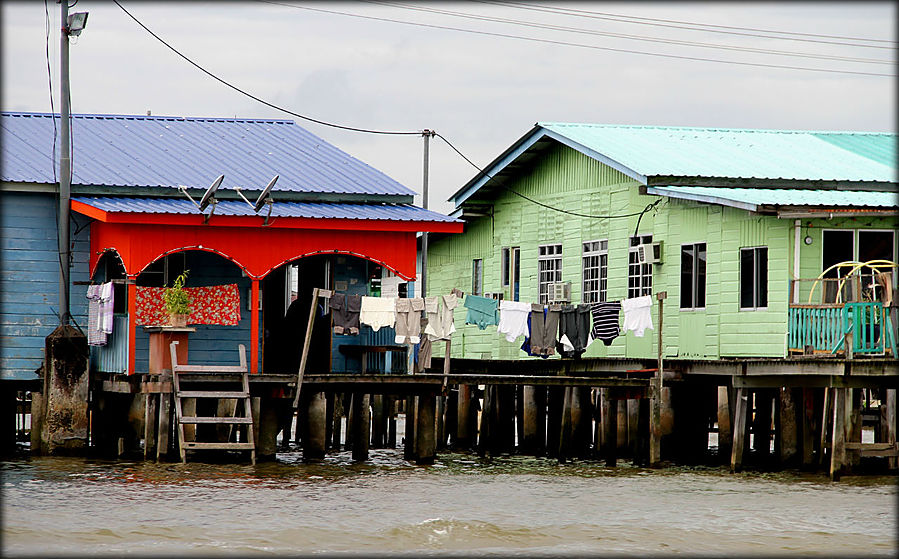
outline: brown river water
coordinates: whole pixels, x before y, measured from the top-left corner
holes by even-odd
[[[403,460],[402,450],[372,450],[370,462],[354,464],[348,452],[337,453],[318,464],[304,464],[300,452],[280,453],[276,462],[258,464],[164,463],[47,457],[10,459],[2,462],[2,556],[210,555],[443,555],[562,556],[698,554],[758,555],[897,556],[897,478],[888,476],[848,476],[833,484],[825,475],[793,472],[731,474],[724,469],[711,467],[644,469],[623,461],[616,469],[591,460],[558,465],[556,460],[510,456],[486,460],[470,454],[443,453],[434,466],[415,466]]]

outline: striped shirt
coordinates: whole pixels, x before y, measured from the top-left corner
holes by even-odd
[[[619,314],[621,309],[621,305],[619,301],[609,302],[593,303],[591,306],[591,311],[593,322],[591,334],[594,339],[600,340],[607,346],[611,345],[613,339],[619,336],[620,331],[619,326]]]

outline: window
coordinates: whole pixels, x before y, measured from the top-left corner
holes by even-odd
[[[186,268],[186,252],[176,252],[165,256],[157,260],[148,266],[141,272],[136,281],[136,285],[140,286],[155,287],[168,287],[172,285],[174,281]]]
[[[549,299],[549,287],[551,283],[561,282],[562,278],[562,244],[553,244],[539,246],[538,269],[538,280],[539,300],[540,304],[547,304]]]
[[[510,247],[503,247],[501,253],[501,287],[507,287],[510,285],[511,259],[511,254]]]
[[[607,293],[608,253],[608,240],[590,241],[583,243],[582,270],[582,303],[605,302]]]
[[[648,244],[652,242],[652,235],[644,235],[630,238],[630,243],[628,259],[628,298],[632,298],[652,294],[652,264],[640,264],[638,257],[637,246],[641,244]]]
[[[474,295],[483,296],[483,259],[474,259],[472,266],[472,286],[471,293]]]
[[[763,308],[767,307],[767,269],[768,265],[767,258],[768,247],[756,247],[754,248],[742,248],[740,252],[740,309],[747,309]]]
[[[705,307],[706,291],[706,243],[701,243],[681,245],[681,284],[680,309],[697,309]]]

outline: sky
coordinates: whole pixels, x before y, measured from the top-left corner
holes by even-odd
[[[391,131],[436,130],[477,166],[485,166],[539,122],[580,122],[635,125],[896,132],[896,2],[662,2],[440,2],[291,2],[287,1],[161,2],[119,0],[120,4],[149,29],[195,63],[221,79],[269,103],[307,117],[351,127]],[[387,135],[352,132],[309,122],[256,101],[210,77],[162,44],[111,1],[78,0],[69,12],[89,11],[86,30],[72,41],[70,52],[72,113],[290,119],[421,194],[424,142],[420,135]],[[59,111],[59,6],[54,0],[2,1],[2,98],[2,110],[50,112],[50,77],[55,107]],[[446,200],[478,172],[438,137],[430,141],[428,208],[447,213],[454,208]]]

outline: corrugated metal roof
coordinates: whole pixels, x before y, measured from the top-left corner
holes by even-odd
[[[858,207],[895,208],[899,207],[899,199],[894,192],[849,191],[841,190],[736,188],[679,186],[664,186],[660,187],[649,187],[646,192],[678,198],[740,206],[796,206],[819,207]]]
[[[317,203],[303,202],[275,201],[272,207],[271,217],[285,217],[398,221],[428,222],[461,222],[448,216],[408,204]],[[173,198],[99,197],[72,197],[73,201],[80,202],[106,212],[115,213],[181,214],[200,214],[197,208],[189,199]],[[215,216],[250,216],[257,215],[249,205],[242,201],[225,200],[217,203],[215,210]],[[258,215],[265,216],[268,210],[264,208]]]
[[[416,193],[383,173],[344,152],[289,120],[259,120],[152,116],[72,115],[74,158],[73,185],[176,187],[207,188],[218,175],[225,174],[223,188],[237,187],[261,191],[273,176],[280,175],[275,191],[348,194],[398,195],[409,196]],[[55,119],[47,113],[3,112],[0,119],[2,180],[12,182],[55,183],[52,158]]]
[[[608,125],[569,123],[539,123],[538,126],[606,157],[644,176],[712,177],[727,178],[885,182],[897,183],[897,138],[896,134],[856,132],[826,132]]]

